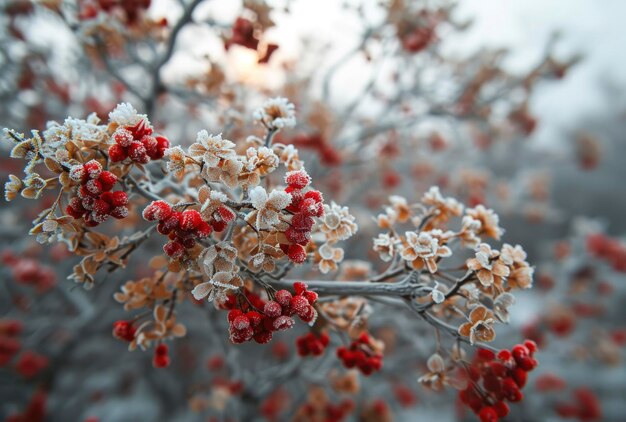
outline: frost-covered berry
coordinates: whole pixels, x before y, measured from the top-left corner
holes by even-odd
[[[282,306],[289,306],[292,298],[292,294],[288,291],[283,289],[276,292],[275,297],[276,302],[277,302]]]
[[[286,253],[289,259],[293,262],[297,264],[303,263],[306,259],[306,253],[305,248],[300,245],[296,244],[294,245],[289,245]]]
[[[185,210],[181,216],[180,223],[180,227],[184,230],[190,231],[195,229],[200,226],[203,222],[201,214],[195,210]]]
[[[310,307],[308,300],[304,297],[300,295],[297,295],[292,298],[290,303],[290,307],[294,310],[295,313],[299,315],[299,316],[308,312],[308,308]]]
[[[303,170],[288,172],[285,177],[285,181],[290,188],[297,189],[303,189],[310,184],[311,179],[307,173]]]
[[[118,144],[115,144],[110,147],[108,151],[109,157],[112,162],[120,162],[128,158],[128,154],[126,148],[125,148]]]
[[[266,344],[270,342],[272,338],[273,335],[271,331],[267,330],[263,330],[256,333],[255,333],[253,337],[255,341],[256,342],[260,344]]]
[[[97,181],[101,184],[103,192],[104,191],[110,191],[113,187],[117,181],[117,176],[114,174],[108,171],[103,171],[100,175]]]
[[[150,160],[149,156],[147,155],[147,151],[145,147],[141,142],[137,141],[133,141],[128,148],[128,155],[133,161],[138,163],[145,164],[149,162]]]
[[[125,148],[130,146],[130,145],[134,140],[133,134],[128,130],[122,127],[117,128],[113,135],[114,142],[120,146]]]
[[[93,179],[97,179],[100,175],[102,171],[102,166],[98,161],[94,160],[90,160],[90,161],[84,164],[84,168],[89,178]]]
[[[146,207],[143,212],[143,218],[148,221],[163,221],[169,218],[172,213],[172,209],[170,205],[164,201],[160,200],[153,202]]]
[[[240,315],[233,320],[232,325],[233,328],[240,331],[248,329],[250,326],[250,319],[245,315]]]
[[[87,177],[87,172],[84,167],[84,166],[79,164],[71,167],[69,172],[69,176],[73,181],[80,182],[84,181]]]
[[[273,301],[268,301],[265,305],[263,311],[263,313],[269,317],[277,317],[281,315],[282,313],[282,309],[281,305],[277,302]]]
[[[171,241],[164,245],[163,249],[166,254],[170,257],[174,259],[177,259],[181,257],[185,253],[185,249],[184,247],[180,242],[176,241]]]
[[[273,322],[272,326],[274,330],[279,331],[283,331],[292,328],[295,322],[291,317],[286,316],[282,315],[282,316],[277,317]]]
[[[123,219],[127,217],[129,213],[128,207],[124,206],[119,206],[110,211],[111,216],[117,219]]]

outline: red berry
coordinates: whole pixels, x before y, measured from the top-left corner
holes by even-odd
[[[114,337],[124,340],[129,342],[133,340],[135,335],[135,329],[129,321],[119,320],[121,321],[116,321],[113,325],[113,333]]]
[[[102,171],[102,166],[98,161],[94,160],[90,160],[90,161],[84,164],[84,168],[87,174],[90,179],[97,179],[100,175]]]
[[[306,283],[302,282],[294,282],[293,287],[296,294],[299,295],[303,293],[308,290],[308,286]]]
[[[128,207],[124,206],[118,206],[111,210],[109,214],[113,217],[117,219],[123,219],[127,217],[129,213]]]
[[[184,230],[190,231],[195,229],[200,226],[203,222],[201,214],[196,210],[185,210],[182,214],[180,220],[180,227]]]
[[[167,355],[168,353],[168,347],[166,344],[162,343],[155,348],[155,354],[158,355]]]
[[[494,404],[493,407],[498,417],[503,418],[507,416],[509,414],[510,410],[509,406],[504,402],[503,401],[499,401]]]
[[[279,331],[281,331],[289,329],[295,324],[294,320],[290,317],[282,315],[275,319],[272,326],[274,330]]]
[[[292,227],[297,230],[302,231],[310,231],[315,221],[310,217],[301,213],[297,214],[293,215],[291,223]]]
[[[145,147],[141,142],[137,141],[133,141],[128,148],[128,155],[133,161],[138,163],[145,164],[149,162],[150,160]]]
[[[276,302],[277,302],[282,306],[289,306],[292,298],[292,294],[288,291],[283,289],[276,292],[275,297]]]
[[[170,359],[168,355],[156,355],[156,353],[153,359],[153,366],[156,368],[164,368],[168,367],[170,363]]]
[[[117,176],[114,174],[108,171],[103,171],[100,175],[98,179],[102,187],[103,192],[104,191],[110,191],[113,187],[114,185],[117,181]]]
[[[122,147],[128,147],[134,141],[133,135],[130,131],[124,128],[120,127],[116,129],[113,135],[113,138],[116,143],[117,144]]]
[[[253,337],[255,341],[256,342],[260,344],[266,344],[271,341],[272,337],[272,332],[267,330],[264,330],[257,333],[255,333]]]
[[[111,202],[114,207],[124,206],[128,204],[128,198],[127,194],[123,191],[117,191],[112,193]]]
[[[297,245],[289,245],[287,252],[287,255],[291,261],[297,264],[299,264],[303,263],[306,259],[306,252],[304,248],[300,245],[295,244]]]
[[[323,201],[323,197],[322,193],[316,190],[310,190],[304,194],[304,199],[308,199],[310,198],[314,200],[314,201],[318,203],[322,203]]]
[[[115,144],[110,147],[108,151],[109,157],[112,162],[120,162],[126,159],[128,156],[127,152],[125,148],[117,144]]]
[[[478,357],[483,360],[488,361],[494,360],[496,356],[494,352],[490,350],[481,348],[479,349],[478,350]]]
[[[231,323],[238,317],[244,314],[243,313],[241,310],[237,309],[232,309],[234,310],[230,310],[227,316],[228,321]]]
[[[309,303],[309,304],[313,305],[317,300],[318,299],[318,295],[316,292],[307,290],[301,295],[304,296],[306,298]]]
[[[83,165],[78,164],[71,167],[69,173],[69,177],[73,180],[77,182],[83,182],[88,176],[86,171]]]
[[[278,317],[282,314],[282,310],[281,305],[277,302],[273,301],[269,301],[264,304],[263,313],[268,316],[273,318]]]
[[[245,315],[240,315],[235,318],[232,322],[232,327],[237,330],[239,331],[246,330],[250,327],[250,319]]]
[[[480,411],[478,415],[481,422],[497,422],[499,418],[498,417],[496,410],[492,407],[486,406],[488,407],[483,407]]]
[[[185,250],[184,246],[179,242],[177,241],[171,241],[173,242],[168,242],[163,248],[164,252],[170,257],[174,259],[176,259],[180,258],[184,254]]]
[[[164,201],[160,200],[153,202],[146,207],[143,212],[143,218],[148,221],[163,221],[169,218],[172,213],[172,209],[170,205]]]

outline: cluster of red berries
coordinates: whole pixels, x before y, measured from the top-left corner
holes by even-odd
[[[358,368],[364,375],[369,376],[375,371],[379,371],[382,367],[383,356],[375,351],[373,347],[373,341],[367,333],[362,333],[358,338],[351,343],[349,347],[341,347],[337,349],[337,355],[341,360],[343,364],[346,368]]]
[[[256,304],[251,301],[254,311],[247,302],[238,308],[231,309],[228,314],[230,339],[233,343],[238,344],[253,340],[261,344],[267,344],[272,338],[273,332],[286,330],[292,328],[295,322],[292,316],[297,315],[302,321],[313,324],[317,317],[317,313],[313,306],[318,297],[316,292],[307,290],[308,286],[302,282],[296,282],[294,285],[295,295],[286,290],[281,290],[275,293],[274,300],[263,301],[257,295]]]
[[[46,409],[47,395],[45,391],[37,390],[33,395],[24,410],[19,413],[12,414],[6,417],[5,422],[43,422],[47,420],[46,413]]]
[[[355,404],[353,400],[349,399],[345,399],[336,404],[329,401],[321,409],[319,403],[312,402],[308,402],[303,405],[299,414],[303,417],[305,421],[317,421],[322,420],[326,422],[340,422],[345,420],[355,409]]]
[[[133,162],[141,164],[146,164],[152,160],[157,160],[163,158],[165,151],[170,145],[169,141],[163,136],[152,136],[153,130],[143,119],[134,126],[118,127],[113,134],[114,145],[109,148],[109,158],[114,162],[119,162],[128,158]]]
[[[305,191],[312,181],[309,176],[303,169],[298,171],[288,172],[285,177],[285,181],[288,186],[284,191],[291,195],[292,199],[290,205],[285,209],[293,214],[290,227],[284,233],[290,244],[280,244],[281,249],[289,258],[292,262],[300,264],[306,260],[306,245],[311,241],[311,232],[314,222],[313,217],[320,217],[324,215],[323,199],[322,195],[319,191],[311,189]]]
[[[169,366],[170,364],[169,350],[167,345],[161,342],[155,349],[153,359],[153,366],[156,368],[164,368]]]
[[[21,343],[17,338],[22,330],[22,325],[20,321],[16,320],[0,320],[0,367],[4,366],[9,363],[21,348]]]
[[[67,214],[77,219],[84,218],[86,226],[93,227],[104,222],[111,216],[118,219],[122,219],[128,216],[128,198],[126,193],[122,191],[110,192],[117,181],[117,176],[109,171],[103,171],[102,165],[97,160],[91,160],[85,164],[72,166],[69,173],[69,177],[76,182],[80,183],[78,190],[78,196],[71,199],[66,209]]]
[[[34,352],[29,350],[21,354],[16,363],[15,366],[16,371],[23,377],[27,379],[33,378],[48,366],[49,360],[47,357]]]
[[[514,346],[510,351],[505,349],[500,351],[497,355],[492,351],[485,349],[479,349],[468,372],[471,381],[468,387],[459,393],[460,400],[474,411],[482,422],[496,422],[501,418],[507,416],[509,412],[509,407],[506,401],[514,403],[519,402],[524,398],[521,389],[525,386],[527,379],[527,373],[537,367],[537,361],[532,357],[538,348],[533,341],[528,340],[521,344]]]
[[[607,262],[612,266],[614,270],[621,272],[626,272],[626,245],[617,240],[600,233],[587,235],[586,242],[587,249],[591,255]]]
[[[132,324],[132,322],[124,320],[117,320],[113,325],[113,336],[118,339],[130,342],[134,340],[136,332],[136,328]]]
[[[597,421],[602,419],[602,409],[600,401],[595,393],[588,388],[582,387],[573,391],[573,400],[569,402],[561,402],[556,404],[555,407],[557,414],[563,418],[572,419],[576,419],[580,421]]]
[[[0,367],[8,365],[18,353],[22,349],[21,344],[18,338],[22,331],[22,323],[18,320],[0,320]],[[26,349],[19,357],[15,363],[14,369],[23,377],[29,379],[35,377],[39,372],[47,367],[49,362],[48,358],[32,351]]]
[[[10,251],[3,251],[0,261],[9,268],[11,269],[12,277],[16,282],[33,287],[39,292],[42,293],[53,287],[57,283],[56,275],[53,268],[42,264],[35,259],[21,257]]]
[[[317,335],[312,332],[307,333],[307,334],[297,338],[296,343],[298,356],[304,357],[309,355],[316,356],[321,356],[324,352],[329,343],[330,338],[327,333],[323,332]]]
[[[153,202],[146,207],[143,212],[143,217],[148,221],[158,221],[157,230],[160,233],[169,237],[170,241],[164,245],[163,249],[166,254],[173,259],[180,259],[184,257],[188,249],[193,248],[196,244],[196,240],[208,237],[212,232],[212,226],[202,219],[201,215],[197,210],[189,209],[182,212],[174,211],[171,205],[164,201],[160,200]]]

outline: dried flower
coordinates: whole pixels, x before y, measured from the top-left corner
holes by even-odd
[[[395,237],[387,233],[380,233],[377,238],[374,239],[374,244],[373,249],[378,253],[380,257],[383,261],[388,262],[392,259],[395,254],[395,244],[397,240]]]
[[[482,242],[476,249],[475,258],[468,259],[466,264],[469,269],[476,272],[477,277],[483,286],[488,287],[494,284],[498,285],[498,286],[502,284],[502,279],[510,274],[510,268],[504,263],[500,257],[500,252],[496,250],[492,250],[490,245]]]
[[[408,262],[415,270],[419,270],[426,266],[431,273],[437,272],[437,262],[438,258],[451,256],[452,252],[447,246],[439,244],[439,240],[428,232],[420,232],[419,235],[415,232],[406,232],[405,237],[404,248],[401,252],[401,257]]]
[[[268,195],[265,188],[258,186],[249,191],[249,195],[252,205],[256,211],[254,211],[247,216],[248,221],[255,221],[254,225],[259,230],[270,229],[280,223],[280,215],[282,210],[289,206],[292,200],[291,195],[283,191],[274,190]]]
[[[443,390],[445,386],[450,386],[456,389],[461,390],[467,387],[467,380],[453,376],[449,373],[451,368],[447,368],[443,359],[440,354],[436,353],[429,357],[427,364],[429,372],[418,379],[421,384],[435,391],[439,391]]]
[[[358,227],[355,221],[355,217],[350,214],[348,207],[338,205],[333,201],[329,207],[328,203],[324,205],[324,216],[320,230],[325,233],[327,241],[332,241],[345,240],[357,233]]]
[[[338,264],[343,260],[344,254],[343,249],[334,247],[328,243],[324,243],[318,250],[320,257],[319,265],[319,269],[321,273],[325,274],[331,271],[336,271],[338,268]]]
[[[459,334],[470,339],[470,343],[473,344],[477,341],[486,342],[490,342],[494,340],[496,336],[495,330],[493,329],[494,319],[494,314],[484,306],[480,305],[472,310],[469,316],[470,322],[467,322],[461,325],[458,330]]]
[[[493,210],[485,208],[483,205],[479,205],[474,208],[467,209],[465,214],[481,222],[481,228],[478,235],[484,235],[499,240],[504,231],[499,225],[499,217]]]
[[[253,115],[256,120],[260,122],[270,130],[275,130],[287,127],[294,127],[296,123],[295,112],[295,106],[286,99],[281,97],[278,97],[267,100],[262,107],[256,110]]]

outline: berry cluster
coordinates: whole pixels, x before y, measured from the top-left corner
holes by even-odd
[[[345,399],[336,404],[329,401],[322,405],[309,401],[302,406],[300,413],[305,421],[316,421],[321,420],[329,422],[340,422],[345,420],[355,409],[355,403],[350,399]]]
[[[15,365],[15,369],[21,376],[27,379],[33,378],[48,366],[49,360],[46,356],[41,355],[32,351],[26,351],[21,354]]]
[[[113,337],[129,342],[133,341],[135,337],[136,329],[130,321],[122,320],[117,320],[113,325]]]
[[[379,371],[382,367],[382,362],[383,356],[374,350],[372,340],[367,333],[362,333],[357,339],[352,342],[348,348],[344,347],[337,348],[337,356],[342,360],[343,364],[346,368],[357,368],[366,376],[370,375],[375,371]]]
[[[56,283],[57,279],[53,268],[43,264],[36,260],[36,259],[21,257],[12,252],[7,250],[2,252],[2,256],[0,258],[0,262],[11,269],[11,276],[16,282],[33,287],[39,292],[44,292],[53,287]]]
[[[196,244],[196,240],[208,237],[212,233],[212,229],[211,225],[202,219],[201,215],[197,210],[189,209],[182,212],[176,211],[165,201],[160,200],[153,202],[146,207],[143,212],[143,217],[148,221],[158,221],[157,230],[160,233],[169,237],[170,241],[164,245],[163,249],[166,254],[173,259],[179,259],[184,258],[188,249],[193,248]]]
[[[286,173],[285,181],[288,186],[284,191],[291,195],[292,199],[290,205],[285,209],[293,214],[290,226],[284,233],[290,244],[280,244],[281,248],[291,261],[298,264],[303,262],[306,258],[306,252],[305,248],[311,239],[311,231],[314,224],[313,217],[322,217],[324,213],[323,200],[322,194],[316,190],[304,191],[309,185],[311,180],[308,174],[303,170]]]
[[[626,245],[617,240],[600,233],[588,235],[586,241],[587,248],[590,254],[609,263],[615,271],[626,272]]]
[[[117,176],[109,171],[103,171],[102,165],[97,160],[90,160],[89,162],[72,166],[68,175],[73,181],[81,183],[78,189],[78,196],[71,199],[66,209],[67,214],[77,219],[84,218],[86,226],[93,227],[104,222],[111,216],[118,219],[124,219],[128,214],[128,198],[126,193],[122,191],[110,192],[117,181]]]
[[[114,145],[109,148],[109,158],[114,162],[120,162],[128,158],[133,162],[141,164],[146,164],[152,160],[157,160],[163,158],[166,149],[169,148],[170,143],[165,137],[159,136],[154,137],[152,129],[143,119],[134,126],[121,127],[117,128],[113,134]]]
[[[496,354],[486,349],[479,349],[477,354],[468,372],[471,382],[467,388],[459,393],[460,400],[474,411],[479,417],[482,422],[497,422],[499,418],[507,416],[509,412],[509,407],[506,401],[514,403],[519,402],[524,398],[521,389],[525,386],[528,372],[533,370],[537,366],[537,362],[533,357],[537,347],[533,341],[526,340],[524,344],[515,345],[510,351],[505,349]],[[480,383],[482,379],[482,387]]]
[[[602,419],[602,409],[600,401],[597,395],[592,391],[585,387],[581,387],[573,391],[573,397],[571,401],[565,402],[560,402],[555,405],[555,410],[560,417],[570,419],[576,419],[580,421],[596,421]]]
[[[46,413],[46,409],[47,395],[45,391],[41,390],[37,390],[33,395],[23,411],[9,415],[5,420],[7,422],[43,422],[47,420]]]
[[[298,354],[302,357],[310,355],[315,356],[321,356],[324,352],[329,343],[330,338],[327,333],[323,332],[317,335],[312,332],[307,333],[307,334],[297,338],[296,342],[297,350]]]
[[[16,320],[0,320],[0,367],[8,364],[19,351],[21,348],[21,342],[16,338],[22,332],[22,325],[20,321]]]
[[[164,368],[169,366],[170,362],[170,358],[168,352],[169,352],[167,344],[160,343],[155,349],[153,359],[153,366],[156,368]]]
[[[270,341],[275,331],[282,331],[292,328],[295,322],[292,316],[297,315],[302,321],[313,324],[317,317],[317,312],[312,305],[317,301],[317,293],[307,290],[307,284],[297,281],[294,285],[295,295],[286,290],[281,290],[275,293],[275,300],[264,301],[258,297],[253,301],[249,300],[239,308],[230,309],[228,315],[230,339],[233,343],[240,344],[254,339],[257,343],[264,344]],[[252,310],[252,305],[257,310]]]

